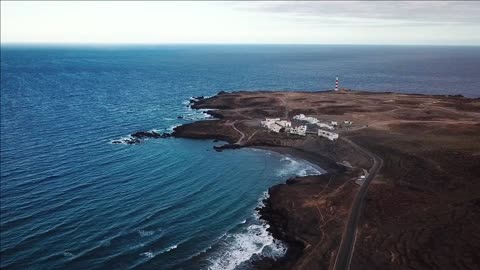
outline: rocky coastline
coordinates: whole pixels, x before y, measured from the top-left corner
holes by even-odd
[[[285,256],[275,261],[267,258],[257,258],[254,264],[258,269],[333,269],[342,243],[346,241],[347,228],[354,229],[354,240],[351,245],[350,259],[344,260],[353,269],[429,269],[431,265],[442,265],[453,269],[459,260],[472,269],[480,265],[480,259],[472,255],[472,250],[480,247],[480,240],[476,235],[477,228],[473,224],[480,223],[480,212],[476,206],[480,200],[480,183],[471,179],[480,179],[480,99],[451,96],[368,92],[343,90],[318,92],[222,92],[212,97],[193,97],[190,102],[191,108],[205,110],[216,119],[198,121],[176,127],[171,134],[133,133],[134,143],[145,138],[171,137],[221,141],[226,143],[215,147],[216,151],[249,147],[269,150],[303,159],[322,168],[326,173],[314,176],[295,177],[270,188],[263,207],[258,210],[262,219],[266,220],[274,237],[287,243],[288,250]],[[301,112],[328,121],[352,120],[354,125],[339,129],[340,140],[332,141],[309,134],[305,136],[271,132],[261,126],[259,122],[267,117],[290,119]],[[352,212],[358,201],[362,203],[358,221],[350,225]],[[358,177],[372,171],[372,180],[363,189]],[[442,233],[442,240],[437,239],[438,232]],[[383,166],[378,167],[379,160]]]
[[[264,206],[257,209],[261,218],[269,224],[268,230],[274,238],[278,239],[287,244],[288,248],[285,256],[276,260],[269,258],[257,257],[253,263],[257,269],[291,269],[303,254],[307,243],[302,238],[302,233],[298,234],[298,230],[308,231],[311,224],[305,222],[308,218],[308,213],[298,212],[284,204],[285,193],[288,193],[297,186],[301,188],[316,186],[311,192],[316,192],[330,182],[332,189],[325,188],[324,193],[328,193],[335,187],[357,176],[358,171],[351,171],[347,172],[344,166],[338,164],[333,155],[322,155],[320,151],[315,153],[294,145],[290,145],[288,139],[276,140],[266,135],[246,143],[238,143],[238,134],[229,127],[228,122],[225,126],[225,121],[230,121],[229,117],[224,115],[225,106],[211,106],[217,110],[207,111],[217,120],[199,121],[175,127],[171,137],[220,141],[226,142],[219,146],[213,146],[216,151],[236,149],[247,147],[273,151],[283,155],[289,155],[306,161],[327,171],[321,175],[289,178],[284,184],[275,185],[268,190],[269,197],[263,201]],[[193,109],[203,109],[203,102],[209,99],[195,98],[189,103]],[[325,234],[321,233],[327,243],[337,241],[342,231],[337,229],[330,239]],[[349,196],[356,187],[347,182],[346,189]],[[291,200],[300,202],[303,198],[300,196],[291,196]],[[338,209],[345,208],[344,203],[339,203]],[[333,149],[323,151],[332,153]],[[363,157],[361,162],[366,162]],[[220,95],[229,93],[222,92]],[[298,141],[299,137],[293,140]],[[336,181],[331,181],[333,177]]]
[[[328,172],[319,176],[296,177],[269,189],[269,197],[259,212],[268,223],[273,236],[286,242],[289,248],[285,257],[275,261],[264,258],[257,261],[257,269],[332,269],[336,264],[341,244],[350,239],[350,253],[342,262],[350,265],[350,269],[429,269],[433,265],[442,265],[449,269],[456,267],[458,260],[473,269],[480,265],[480,258],[470,255],[480,244],[474,224],[480,223],[480,211],[474,207],[480,200],[480,182],[471,180],[480,178],[480,99],[452,96],[369,92],[344,90],[317,92],[222,92],[212,97],[197,98],[191,102],[191,108],[208,110],[217,120],[199,121],[175,128],[172,137],[221,140],[227,142],[217,151],[247,147],[266,149],[300,158],[317,165]],[[269,132],[259,124],[266,117],[289,119],[301,113],[329,121],[351,120],[354,124],[339,130],[340,139],[333,142],[313,135],[301,136]],[[360,197],[361,184],[357,180],[359,176],[377,167],[379,160],[383,164]],[[352,210],[361,201],[359,220],[350,225]],[[347,228],[353,229],[355,236],[346,237]],[[438,232],[442,232],[442,240],[437,239]]]

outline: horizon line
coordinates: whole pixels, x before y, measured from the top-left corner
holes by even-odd
[[[290,45],[288,46],[297,45],[306,45],[317,46],[321,45],[336,46],[453,46],[476,47],[480,46],[480,44],[416,44],[412,43],[408,44],[399,44],[389,43],[385,44],[379,43],[230,43],[224,42],[226,43],[217,42],[219,43],[193,42],[161,42],[157,43],[127,42],[0,42],[0,46],[71,46],[151,46],[174,45],[251,45]]]

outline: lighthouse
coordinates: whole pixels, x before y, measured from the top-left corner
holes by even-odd
[[[336,76],[335,89],[335,91],[338,91],[339,80],[338,76]]]

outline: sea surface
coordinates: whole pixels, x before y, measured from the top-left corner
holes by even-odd
[[[168,138],[145,141],[138,145],[111,144],[116,140],[140,130],[170,131],[176,125],[210,117],[188,107],[188,99],[193,96],[213,95],[222,90],[296,90],[317,91],[333,89],[335,76],[340,76],[340,87],[378,91],[396,91],[410,93],[459,94],[471,97],[480,97],[480,48],[476,47],[259,45],[81,46],[25,46],[1,45],[1,96],[0,269],[235,269],[248,269],[253,258],[260,256],[278,257],[285,253],[285,245],[270,236],[255,210],[261,203],[269,187],[295,175],[318,174],[320,170],[303,161],[269,152],[250,149],[216,152],[211,147],[219,142]]]

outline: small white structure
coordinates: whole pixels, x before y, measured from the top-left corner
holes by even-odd
[[[317,123],[317,126],[320,128],[325,128],[329,130],[334,130],[334,127],[324,123]]]
[[[336,133],[331,132],[319,129],[318,130],[318,136],[325,137],[332,141],[336,141],[334,140],[338,139],[339,135]]]
[[[278,121],[274,122],[278,125],[282,126],[283,127],[291,127],[291,122],[289,121],[283,120]]]
[[[270,126],[269,125],[269,129],[273,131],[274,132],[279,133],[280,131],[283,127],[275,123],[273,124]]]
[[[304,114],[298,114],[300,115],[295,115],[293,118],[293,119],[302,120],[306,117]]]
[[[267,118],[263,121],[261,121],[262,126],[265,126],[266,127],[276,122],[276,121],[280,121],[280,118]]]
[[[344,124],[351,125],[354,123],[351,121],[346,120],[345,119]]]
[[[291,122],[289,121],[284,120],[280,120],[280,118],[267,118],[263,121],[261,121],[262,126],[268,128],[268,129],[278,133],[283,128],[285,128],[286,129],[291,127]]]
[[[299,125],[301,126],[292,127],[289,129],[289,133],[294,134],[300,135],[302,136],[306,136],[307,126],[305,125]]]
[[[338,126],[338,122],[336,121],[330,121],[330,124],[333,126]]]
[[[304,121],[308,122],[312,124],[316,124],[320,122],[317,118],[313,117],[308,117],[303,114],[298,114],[300,115],[296,115],[292,118],[294,119],[302,121]]]

